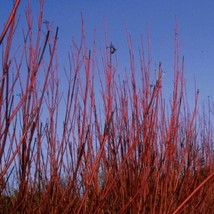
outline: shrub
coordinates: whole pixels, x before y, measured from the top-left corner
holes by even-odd
[[[180,63],[179,49],[178,26],[175,35],[174,80],[172,95],[168,105],[163,97],[162,88],[163,69],[160,63],[155,75],[156,79],[155,85],[151,85],[152,74],[150,60],[146,62],[143,49],[139,55],[139,71],[135,65],[135,56],[130,35],[128,33],[128,49],[130,57],[130,69],[122,80],[116,65],[115,55],[110,48],[105,48],[104,54],[97,52],[95,41],[92,49],[88,51],[83,19],[81,40],[79,47],[74,40],[68,59],[70,67],[65,69],[66,84],[63,84],[63,91],[60,90],[60,79],[57,54],[56,50],[58,39],[58,28],[45,28],[42,24],[43,15],[42,11],[44,2],[40,0],[40,14],[37,27],[33,26],[31,19],[31,10],[29,4],[26,15],[27,30],[23,32],[23,43],[18,52],[13,53],[13,42],[15,38],[16,12],[19,4],[17,0],[2,34],[0,42],[3,49],[1,62],[2,66],[0,100],[0,203],[0,209],[2,213],[18,212],[23,213],[160,213],[193,213],[197,212],[204,213],[213,211],[213,143],[211,119],[211,115],[206,113],[205,106],[201,115],[198,109],[198,91],[195,92],[195,104],[192,112],[189,108],[185,89],[184,74],[184,58]],[[138,87],[136,79],[141,75],[141,83]],[[103,67],[98,63],[101,56],[103,63]],[[109,46],[107,35],[105,46]],[[148,59],[150,59],[150,50],[148,50]],[[95,76],[99,78],[99,82],[95,81]],[[96,93],[101,89],[101,95]],[[207,111],[210,112],[210,104]]]

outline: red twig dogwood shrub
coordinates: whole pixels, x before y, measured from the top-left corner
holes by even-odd
[[[130,67],[121,75],[117,65],[116,50],[113,44],[109,42],[106,34],[105,47],[103,51],[98,51],[95,38],[92,49],[88,49],[83,20],[80,44],[73,40],[68,56],[68,66],[62,71],[58,64],[57,47],[58,41],[58,28],[42,25],[43,19],[43,7],[44,1],[40,1],[40,13],[37,25],[32,24],[31,9],[29,4],[26,13],[27,29],[23,30],[23,43],[19,45],[18,51],[13,49],[16,44],[16,13],[19,4],[17,0],[6,25],[1,34],[0,41],[2,52],[1,58],[0,97],[0,213],[174,213],[211,213],[214,208],[213,202],[214,198],[213,185],[214,167],[213,140],[211,107],[210,103],[203,106],[201,111],[198,103],[199,93],[196,89],[194,108],[190,110],[185,89],[184,74],[184,58],[180,59],[179,48],[178,28],[176,26],[174,61],[174,80],[171,97],[169,102],[164,98],[162,90],[163,84],[163,71],[160,63],[155,74],[151,71],[150,58],[150,46],[148,52],[147,61],[142,47],[137,57],[134,51],[130,35],[127,32],[128,50],[130,58]],[[153,76],[155,76],[155,83],[151,85]]]

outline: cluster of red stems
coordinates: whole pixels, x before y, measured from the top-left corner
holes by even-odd
[[[112,54],[107,47],[97,53],[95,38],[90,52],[87,47],[83,20],[80,43],[78,46],[73,39],[67,61],[69,67],[62,72],[59,68],[57,54],[58,28],[54,30],[43,24],[43,1],[40,1],[40,11],[37,25],[33,27],[30,3],[26,11],[27,30],[23,32],[23,44],[13,51],[16,25],[16,15],[21,0],[17,0],[0,36],[0,43],[2,51],[1,63],[2,69],[0,80],[0,213],[136,213],[211,213],[214,209],[214,163],[213,138],[210,101],[202,106],[201,115],[198,110],[198,99],[199,93],[195,90],[195,101],[194,108],[190,110],[185,89],[184,76],[184,60],[179,60],[179,40],[176,32],[175,37],[174,66],[174,80],[171,97],[168,106],[162,94],[162,68],[160,64],[156,72],[156,83],[151,87],[150,60],[146,61],[144,57],[143,46],[139,52],[139,59],[140,65],[137,71],[135,62],[134,53],[130,36],[127,32],[128,49],[130,58],[130,68],[125,71],[119,71],[116,58],[117,53]],[[63,73],[66,80],[61,91],[59,72],[61,78]],[[140,88],[137,85],[136,76],[141,76]],[[109,46],[108,38],[106,33],[105,47]],[[150,50],[147,57],[150,59]]]

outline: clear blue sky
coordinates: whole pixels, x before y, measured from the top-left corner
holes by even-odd
[[[206,99],[209,95],[213,102],[214,96],[214,18],[214,0],[45,0],[44,19],[49,20],[55,27],[59,26],[59,35],[58,48],[61,66],[67,58],[67,52],[71,43],[72,37],[79,39],[81,31],[81,11],[84,17],[86,34],[88,38],[89,45],[92,44],[93,34],[93,29],[97,28],[97,36],[98,48],[104,48],[104,20],[106,19],[109,40],[113,42],[117,49],[117,55],[120,66],[127,66],[128,52],[126,37],[126,25],[128,26],[128,30],[131,34],[134,42],[136,53],[140,44],[140,35],[144,38],[146,48],[147,46],[147,34],[149,29],[151,36],[151,50],[152,64],[157,64],[162,61],[163,69],[166,73],[165,78],[166,85],[171,84],[173,73],[174,31],[177,17],[179,26],[181,49],[181,55],[185,57],[185,77],[190,97],[192,97],[194,88],[194,77],[196,78],[197,86],[200,90],[200,94],[201,100]],[[0,20],[1,28],[13,4],[0,0]],[[32,8],[35,18],[38,17],[39,5],[37,0],[32,0]],[[24,19],[24,11],[26,8],[26,1],[22,1],[18,12]]]

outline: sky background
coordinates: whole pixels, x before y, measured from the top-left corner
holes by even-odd
[[[147,39],[148,31],[150,32],[151,48],[151,64],[154,66],[161,62],[163,69],[166,73],[164,77],[164,90],[167,92],[173,80],[173,64],[174,42],[176,19],[177,18],[179,27],[181,50],[181,54],[185,59],[185,76],[190,102],[193,101],[194,89],[194,77],[200,92],[200,101],[206,100],[208,96],[214,101],[214,11],[214,0],[45,0],[44,11],[44,19],[50,22],[53,27],[59,27],[58,51],[60,67],[67,63],[67,54],[71,44],[72,38],[79,41],[81,33],[81,13],[83,14],[85,25],[85,29],[88,45],[92,45],[94,28],[96,28],[97,42],[98,46],[97,49],[101,48],[105,49],[104,34],[104,23],[106,19],[108,38],[117,48],[116,52],[120,68],[129,67],[129,59],[126,35],[126,27],[131,35],[136,53],[140,45],[141,37],[144,39],[144,45],[147,49]],[[7,1],[0,0],[0,23],[1,28],[6,21],[12,7],[12,1]],[[39,0],[32,0],[31,3],[32,10],[35,21],[39,14]],[[18,13],[20,16],[20,24],[22,24],[24,18],[24,12],[27,7],[27,1],[21,1]]]

